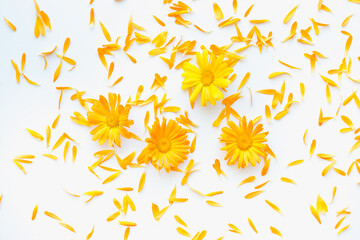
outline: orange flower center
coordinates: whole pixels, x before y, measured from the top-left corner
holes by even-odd
[[[119,125],[119,117],[117,115],[113,114],[111,114],[107,119],[107,125],[111,128],[120,126]]]
[[[157,144],[158,151],[162,153],[164,153],[168,152],[171,148],[171,141],[170,141],[166,138],[165,137],[161,137]]]
[[[201,81],[204,86],[208,86],[213,83],[214,79],[214,76],[212,72],[208,71],[204,71],[201,75]]]
[[[246,151],[247,150],[252,146],[253,142],[253,141],[250,136],[249,136],[245,134],[244,134],[240,136],[239,135],[237,142],[237,144],[238,148],[242,150],[242,151]]]

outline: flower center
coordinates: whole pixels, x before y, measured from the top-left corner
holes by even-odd
[[[237,139],[237,144],[238,148],[244,151],[248,150],[248,149],[252,146],[253,142],[250,136],[248,136],[244,134],[244,135],[239,136],[238,141]]]
[[[171,140],[170,142],[167,138],[163,137],[158,141],[157,146],[159,152],[164,153],[168,152],[171,148]]]
[[[214,77],[213,73],[209,71],[206,71],[202,73],[201,76],[201,81],[204,86],[208,86],[213,83],[214,79]]]
[[[119,117],[117,115],[113,114],[111,114],[107,119],[107,125],[111,128],[120,126],[119,125]]]

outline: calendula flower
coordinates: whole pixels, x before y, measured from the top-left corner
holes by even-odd
[[[181,68],[185,71],[181,74],[184,78],[182,85],[182,89],[190,88],[192,92],[190,96],[190,102],[193,104],[201,91],[201,106],[206,106],[208,100],[211,104],[215,105],[216,101],[221,100],[224,96],[222,92],[219,88],[226,88],[231,82],[228,78],[229,74],[233,73],[233,69],[224,61],[224,55],[217,56],[213,53],[211,53],[209,58],[209,53],[207,50],[203,50],[202,55],[198,52],[196,55],[197,63],[198,67],[186,61]]]
[[[104,96],[100,95],[99,100],[89,100],[89,102],[93,104],[91,108],[87,114],[87,120],[84,119],[79,113],[75,113],[76,117],[71,117],[74,121],[83,125],[92,126],[97,126],[89,132],[93,135],[92,139],[97,142],[97,139],[102,146],[108,139],[109,146],[112,146],[114,143],[120,147],[121,145],[121,141],[120,136],[127,138],[133,138],[141,140],[138,136],[130,132],[125,128],[128,128],[135,123],[133,120],[129,120],[128,117],[131,106],[127,104],[124,106],[120,104],[121,98],[119,94],[109,93],[107,100]]]
[[[160,169],[164,168],[168,172],[171,170],[177,170],[177,166],[187,159],[190,147],[189,145],[190,143],[187,139],[187,131],[183,128],[174,120],[167,121],[164,117],[161,124],[157,117],[151,129],[149,129],[150,138],[144,139],[148,144],[143,150],[140,154],[137,159],[138,163],[147,163],[151,162],[155,168]]]
[[[253,166],[258,163],[269,154],[274,156],[271,150],[265,142],[267,142],[266,136],[268,135],[268,132],[263,132],[263,128],[262,124],[257,125],[254,129],[254,125],[252,121],[247,122],[246,117],[242,117],[239,121],[239,125],[237,125],[232,121],[228,121],[228,127],[222,128],[222,133],[219,141],[227,145],[220,149],[227,151],[225,158],[225,160],[228,160],[228,165],[234,165],[238,160],[238,168],[243,168],[247,167],[249,162]]]

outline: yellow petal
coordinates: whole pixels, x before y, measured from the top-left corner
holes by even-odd
[[[270,229],[272,233],[281,237],[282,237],[282,235],[280,231],[274,227],[270,226]]]
[[[321,224],[321,220],[320,219],[319,214],[316,210],[312,205],[310,205],[310,209],[312,214],[319,223]]]
[[[298,160],[294,161],[288,164],[288,166],[293,166],[301,164],[305,161],[303,160]]]
[[[187,231],[180,227],[176,227],[178,228],[176,229],[178,233],[186,237],[191,237],[191,236]]]
[[[216,20],[220,21],[219,20],[223,19],[223,14],[221,8],[219,7],[217,3],[213,3],[213,8]]]
[[[137,224],[133,222],[125,221],[119,221],[119,224],[124,226],[131,227],[137,226]]]
[[[89,22],[90,26],[94,26],[95,22],[95,19],[94,8],[91,8],[90,13],[90,24]]]
[[[281,181],[288,183],[295,184],[297,183],[291,179],[285,177],[281,177]]]
[[[348,116],[342,115],[341,118],[350,128],[351,126],[351,129],[355,130],[355,126],[354,125],[350,119],[351,118],[346,117]]]
[[[70,38],[69,37],[65,39],[63,49],[63,55],[66,53],[70,45]]]
[[[333,202],[333,200],[334,200],[337,188],[338,187],[334,186],[332,194],[332,198],[331,202]]]
[[[26,154],[22,155],[18,155],[14,157],[17,158],[22,158],[29,159],[33,159],[36,157],[33,155],[29,154]]]
[[[127,191],[131,191],[135,190],[131,187],[123,187],[121,188],[117,188],[117,190],[124,191],[129,192]]]
[[[52,124],[52,128],[54,129],[56,127],[59,120],[60,114],[58,114],[58,115],[54,120]]]
[[[351,15],[350,15],[344,19],[342,23],[342,27],[345,27],[346,26],[353,15],[352,13]]]
[[[214,191],[216,192],[211,192],[204,195],[209,197],[213,196],[218,195],[223,193],[223,191]]]
[[[139,183],[138,192],[141,192],[144,186],[145,182],[146,173],[145,170],[141,176]]]
[[[37,83],[32,81],[23,73],[21,73],[21,74],[29,84],[34,85],[40,85]]]
[[[24,168],[18,161],[14,160],[14,162],[21,171],[22,169],[22,171],[26,176],[26,170]]]
[[[93,196],[98,196],[103,194],[103,191],[93,190],[95,191],[90,191],[82,194],[86,195]]]
[[[187,224],[177,215],[174,216],[174,217],[177,222],[185,227],[187,227]]]
[[[72,158],[73,164],[75,161],[77,153],[77,148],[75,144],[72,149]]]
[[[121,171],[120,171],[118,172],[117,172],[111,175],[107,178],[104,180],[102,184],[105,184],[110,182],[116,179],[121,173]]]
[[[240,90],[246,83],[250,77],[250,72],[247,72],[241,82],[237,90]]]
[[[53,213],[46,211],[45,210],[44,214],[51,218],[58,220],[58,221],[62,221],[58,216]]]
[[[323,80],[331,86],[338,87],[338,85],[332,80],[324,76],[320,75]]]
[[[335,229],[337,229],[341,224],[345,218],[347,216],[345,216],[339,220],[335,226]]]
[[[103,25],[101,21],[99,21],[102,31],[104,36],[108,42],[111,42],[111,37],[108,31],[104,25]]]
[[[165,23],[162,21],[157,17],[153,15],[154,19],[162,26],[165,27]]]
[[[244,17],[247,17],[251,11],[254,5],[253,3],[247,10],[244,15]]]
[[[241,183],[237,186],[240,186],[247,183],[253,182],[255,180],[255,176],[251,176],[247,178],[240,182]]]
[[[136,64],[137,62],[137,60],[132,56],[127,53],[126,54],[133,63]]]
[[[328,103],[331,103],[331,94],[329,86],[329,84],[327,84],[326,87],[326,95]]]
[[[291,76],[291,74],[287,72],[275,72],[271,73],[268,77],[270,79],[274,78],[278,76],[286,74],[290,76]]]
[[[30,129],[26,129],[32,136],[40,141],[43,141],[44,139],[44,137],[40,134],[35,131]]]
[[[260,24],[265,23],[271,21],[267,19],[253,19],[248,21],[253,24]]]
[[[16,28],[15,25],[13,25],[10,21],[5,18],[4,19],[5,21],[10,28],[15,32],[16,32]]]
[[[339,231],[337,234],[338,235],[347,229],[350,225],[350,224],[344,227],[340,230]],[[359,3],[360,3],[360,2],[359,1]]]
[[[285,109],[281,111],[276,115],[275,115],[274,119],[276,120],[280,120],[282,118],[286,115],[287,115],[289,111],[288,107],[287,109]]]
[[[288,23],[290,21],[294,14],[298,6],[298,5],[294,7],[285,17],[283,21],[284,24]]]
[[[120,212],[118,211],[112,214],[106,219],[108,221],[106,222],[110,222],[116,219],[120,214]]]
[[[76,65],[76,61],[68,57],[64,56],[63,56],[60,58],[71,65]]]
[[[165,112],[171,112],[175,113],[180,111],[181,109],[180,107],[174,106],[169,106],[162,108],[162,110],[160,111]]]
[[[320,195],[318,195],[316,205],[316,209],[318,213],[324,213],[324,214],[328,212],[328,208],[325,202]]]
[[[303,100],[304,99],[305,91],[305,87],[304,83],[300,83],[300,87],[301,99]]]
[[[348,52],[350,48],[352,41],[353,37],[351,36],[349,36],[346,42],[345,47],[345,54],[347,57],[348,53]]]
[[[61,61],[56,70],[54,74],[53,82],[55,82],[58,78],[59,77],[62,65],[62,61]]]
[[[15,69],[16,74],[16,78],[18,84],[19,83],[21,74],[19,70],[18,65],[11,59],[12,64],[14,69]]]
[[[325,176],[332,167],[334,166],[335,162],[332,163],[328,165],[328,166],[324,168],[322,172],[322,176]]]
[[[196,145],[196,134],[195,136],[191,143],[190,148],[190,153],[193,153],[195,149]]]
[[[270,182],[270,180],[267,180],[267,181],[259,185],[254,187],[255,189],[259,189],[265,186],[266,184]]]
[[[258,232],[254,224],[250,218],[248,218],[249,226],[250,224],[251,228],[256,232],[254,233],[258,233]]]
[[[233,224],[229,223],[228,225],[230,228],[229,232],[230,231],[238,234],[242,234],[241,230]]]
[[[281,208],[279,208],[274,204],[271,202],[267,200],[264,201],[272,208],[279,213],[282,214],[281,210],[279,209]]]
[[[24,53],[22,54],[21,63],[21,71],[23,71],[25,66],[26,58],[26,54]]]
[[[35,220],[37,214],[38,206],[39,205],[36,205],[33,210],[32,214],[32,218],[30,219]]]
[[[280,60],[278,60],[280,63],[292,69],[302,69],[288,64]]]
[[[268,122],[272,121],[271,120],[271,111],[269,106],[267,105],[265,105],[265,114]]]
[[[237,0],[233,0],[233,4],[232,2],[234,12],[236,15],[237,11],[237,7],[238,3],[237,5]]]
[[[168,31],[164,31],[162,32],[155,37],[152,42],[155,46],[157,48],[159,48],[164,45],[165,42],[167,38],[167,35]]]
[[[258,190],[260,191],[255,191],[250,193],[245,196],[245,199],[249,199],[253,198],[257,196],[263,192],[265,191],[261,190]]]
[[[127,240],[130,233],[130,227],[127,227],[124,233],[124,240]]]
[[[68,150],[70,146],[70,142],[68,141],[65,143],[63,155],[64,156],[64,160],[66,163],[66,158]]]
[[[310,158],[312,156],[316,147],[316,141],[314,138],[311,144],[310,151]]]
[[[58,223],[67,229],[75,233],[76,233],[73,227],[63,222],[60,222]]]
[[[262,167],[261,175],[264,176],[266,175],[269,168],[270,163],[270,159],[266,159],[265,162],[263,169]]]
[[[113,87],[114,86],[123,80],[123,76],[119,77],[110,87]]]
[[[94,232],[95,227],[93,224],[93,227],[90,233],[87,235],[86,240],[89,240],[92,236]]]
[[[222,205],[221,204],[214,201],[208,200],[205,202],[211,206],[218,207],[222,207]]]

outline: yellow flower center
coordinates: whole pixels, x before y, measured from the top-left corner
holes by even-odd
[[[117,115],[113,114],[111,114],[107,119],[107,125],[111,128],[120,126],[119,125],[119,117]]]
[[[213,83],[214,79],[214,77],[213,73],[209,71],[206,71],[202,73],[201,76],[201,81],[204,86],[208,86]]]
[[[242,151],[246,151],[247,150],[252,146],[253,142],[253,141],[250,136],[244,134],[240,136],[239,135],[237,142],[237,144],[238,148],[242,150]]]
[[[163,137],[158,141],[157,146],[159,152],[164,153],[168,152],[171,148],[171,140],[170,142],[167,138]]]

